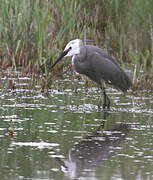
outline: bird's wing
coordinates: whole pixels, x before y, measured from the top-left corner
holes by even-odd
[[[110,55],[105,56],[105,54],[103,57],[102,53],[100,53],[96,51],[95,50],[92,54],[91,53],[89,58],[88,56],[88,61],[90,61],[92,71],[94,71],[96,75],[96,78],[100,80],[101,79],[102,79],[107,83],[114,85],[117,88],[121,89],[123,91],[127,91],[125,90],[129,89],[131,82],[130,84],[130,80],[126,73],[122,70],[118,64],[116,64],[117,62],[115,61],[114,63],[112,57],[108,56]]]

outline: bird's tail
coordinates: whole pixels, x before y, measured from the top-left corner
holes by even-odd
[[[123,85],[121,82],[122,86],[122,87],[119,88],[124,92],[125,92],[131,88],[132,88],[133,84],[132,86],[132,82],[129,76],[123,71],[124,73],[123,74],[123,78],[122,76],[123,80]]]

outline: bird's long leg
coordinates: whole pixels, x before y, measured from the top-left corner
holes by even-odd
[[[105,87],[102,88],[103,91],[104,101],[103,105],[103,109],[106,109],[106,106],[108,110],[110,107],[110,100],[107,94],[106,93]]]
[[[101,86],[100,87],[103,93],[103,109],[106,110],[104,109],[109,109],[110,107],[110,100],[106,93],[105,87],[105,83],[103,82],[101,82]]]

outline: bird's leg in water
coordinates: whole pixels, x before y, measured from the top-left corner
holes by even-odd
[[[100,87],[102,91],[103,95],[103,107],[104,111],[105,109],[109,109],[110,107],[110,100],[106,93],[105,86],[105,84],[102,80],[101,82],[101,86]],[[102,98],[101,99],[102,101]]]
[[[105,88],[105,87],[102,88],[103,92],[104,99],[103,108],[104,109],[106,109],[106,106],[108,110],[110,107],[110,100],[106,93]]]

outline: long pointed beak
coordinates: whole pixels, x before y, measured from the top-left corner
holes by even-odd
[[[68,49],[62,52],[55,62],[53,64],[51,67],[52,68],[58,63],[60,62],[65,55],[69,52],[71,48]]]

